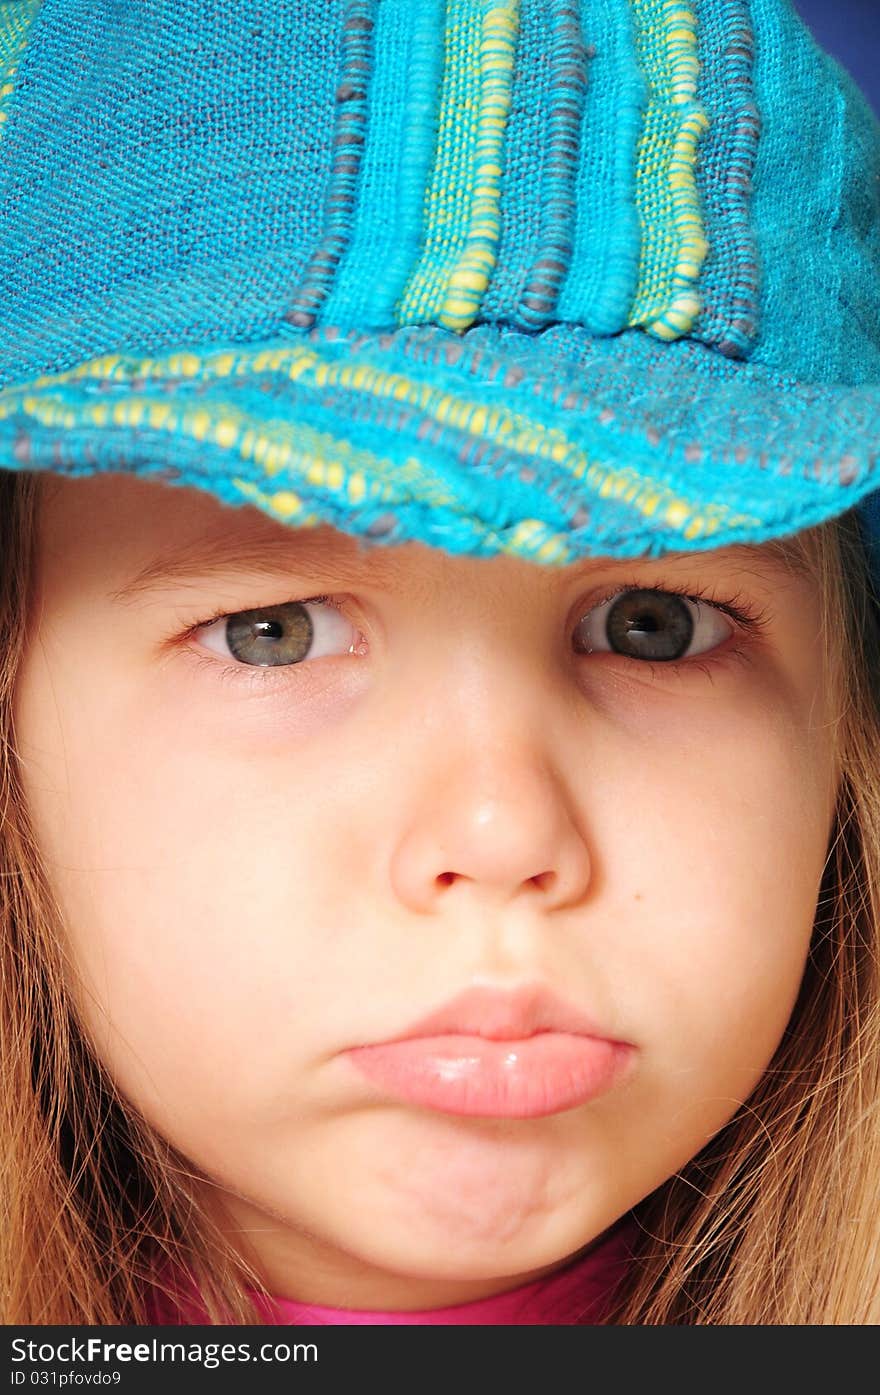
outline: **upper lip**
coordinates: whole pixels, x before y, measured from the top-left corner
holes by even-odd
[[[586,1013],[545,985],[525,984],[512,989],[502,989],[484,985],[470,987],[408,1027],[394,1041],[459,1032],[494,1040],[521,1039],[542,1031],[558,1031],[608,1039],[608,1035]]]

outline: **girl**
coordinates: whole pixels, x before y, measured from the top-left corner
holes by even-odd
[[[6,331],[0,352],[0,910],[3,962],[3,1320],[8,1323],[871,1323],[880,1320],[877,1183],[880,1166],[880,593],[872,566],[880,363],[876,124],[781,0],[746,3],[298,3],[214,8],[17,1],[0,9],[6,70],[0,164],[11,201],[2,247]],[[808,251],[793,268],[785,241],[796,213]]]

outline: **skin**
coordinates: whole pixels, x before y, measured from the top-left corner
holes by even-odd
[[[38,608],[15,700],[27,798],[69,930],[72,987],[97,1050],[124,1092],[197,1169],[229,1229],[279,1296],[355,1308],[412,1310],[465,1302],[508,1289],[566,1264],[701,1149],[753,1090],[784,1033],[803,974],[838,786],[814,581],[768,563],[761,572],[735,548],[632,561],[591,558],[559,570],[508,557],[461,558],[413,543],[366,552],[331,527],[297,533],[248,506],[233,509],[193,490],[112,476],[44,481],[38,556]],[[513,985],[536,979],[556,988],[630,1049],[626,1071],[606,1093],[571,1110],[529,1119],[454,1116],[397,1102],[353,1070],[345,1049],[390,1038],[473,982]],[[720,612],[704,605],[693,657],[667,665],[613,652],[593,619],[594,652],[579,652],[572,636],[614,588],[667,585],[747,601],[765,617],[760,634],[746,635]],[[213,616],[328,594],[348,605],[347,614],[311,607],[329,620],[320,656],[262,671],[273,679],[253,687],[220,676],[237,662],[217,625],[186,638],[185,630]],[[277,560],[274,574],[182,580],[122,604],[110,595],[159,554],[211,536],[295,544],[307,532],[325,560]]]

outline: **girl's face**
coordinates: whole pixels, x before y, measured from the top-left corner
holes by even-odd
[[[560,570],[509,557],[457,558],[414,543],[367,552],[335,529],[291,530],[249,507],[231,509],[198,492],[114,475],[45,485],[39,561],[40,604],[17,696],[17,729],[31,811],[67,921],[80,1006],[101,1057],[127,1097],[211,1182],[233,1234],[252,1247],[273,1293],[347,1307],[417,1309],[467,1301],[509,1288],[562,1265],[695,1155],[749,1095],[779,1045],[802,979],[833,818],[837,778],[815,582],[752,548],[634,560],[591,558]],[[552,988],[618,1044],[622,1066],[592,1099],[526,1116],[451,1113],[403,1100],[356,1069],[347,1049],[394,1038],[471,985]],[[754,615],[749,625],[668,591],[729,603]],[[638,603],[607,599],[638,587],[653,591]]]

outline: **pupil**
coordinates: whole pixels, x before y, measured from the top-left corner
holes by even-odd
[[[650,615],[643,614],[630,623],[630,630],[653,632],[659,628]]]

